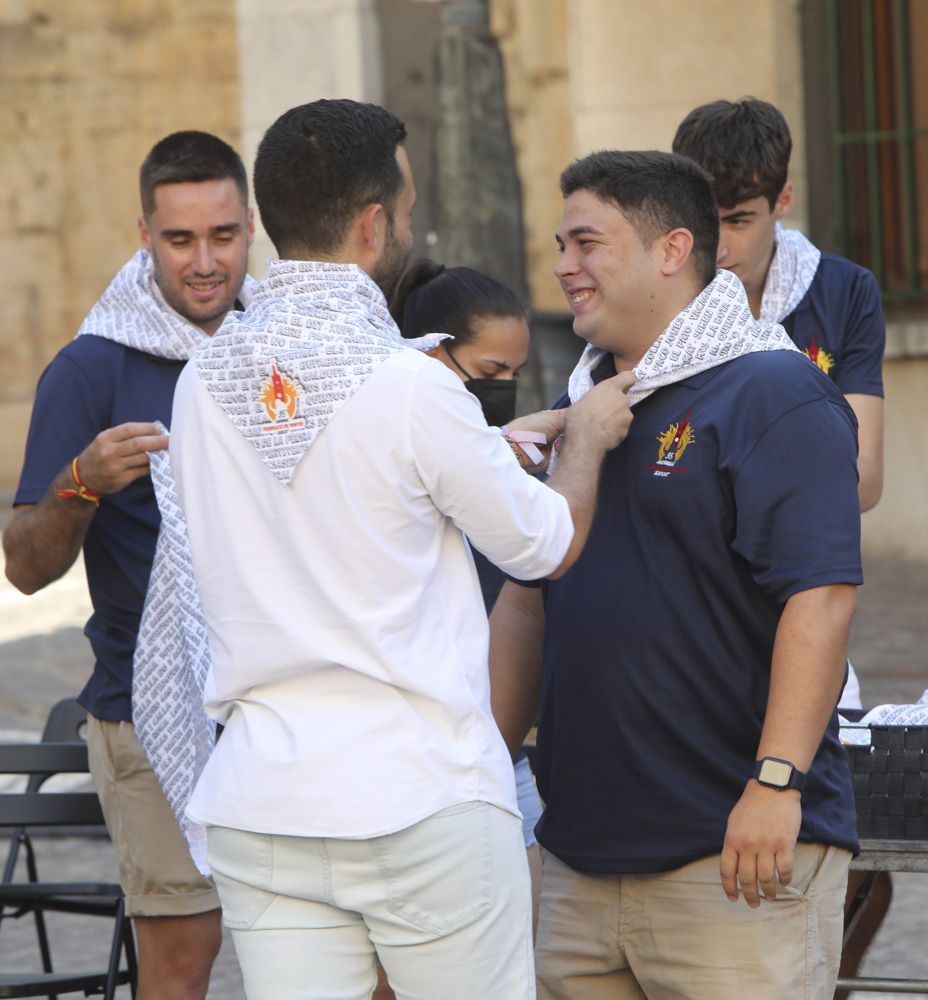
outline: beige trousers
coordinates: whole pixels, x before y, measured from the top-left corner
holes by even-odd
[[[796,847],[793,883],[779,889],[776,900],[763,900],[758,910],[726,899],[719,880],[719,856],[702,859],[671,872],[654,875],[588,875],[574,871],[547,852],[543,852],[543,881],[536,957],[538,1000],[831,1000],[840,961],[844,901],[850,853],[839,848],[800,843]]]

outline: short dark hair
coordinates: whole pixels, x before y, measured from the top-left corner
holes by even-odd
[[[143,212],[147,218],[155,209],[155,190],[159,185],[224,179],[229,177],[237,184],[243,205],[248,205],[248,187],[245,167],[238,153],[228,144],[214,135],[202,131],[188,130],[173,133],[163,138],[152,147],[140,168],[140,193]]]
[[[402,175],[396,160],[396,149],[406,136],[405,124],[396,115],[376,105],[344,99],[317,101],[288,110],[267,130],[258,148],[254,171],[255,196],[264,227],[281,256],[291,256],[296,250],[332,253],[343,245],[351,220],[368,204],[381,203],[391,219],[402,183]]]
[[[512,290],[492,277],[469,267],[445,267],[425,257],[414,263],[403,276],[391,301],[390,310],[404,337],[413,338],[432,332],[452,333],[457,344],[469,342],[475,334],[474,321],[487,318],[526,317],[526,307]]]
[[[715,278],[719,227],[718,215],[711,187],[711,177],[697,164],[688,158],[660,151],[598,151],[574,162],[563,171],[560,180],[561,193],[566,198],[577,190],[588,190],[602,200],[615,204],[636,230],[645,247],[662,235],[678,227],[688,229],[694,238],[693,256],[699,278],[707,284]]]
[[[718,205],[724,209],[758,197],[765,197],[772,211],[787,181],[792,142],[789,127],[782,113],[773,104],[749,97],[736,102],[719,100],[696,108],[687,115],[678,127],[672,146],[674,152],[690,157],[713,175],[715,196]]]

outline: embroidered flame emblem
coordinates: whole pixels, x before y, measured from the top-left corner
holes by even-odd
[[[690,421],[692,411],[688,411],[686,416],[681,421],[673,423],[657,438],[660,446],[658,452],[658,462],[666,458],[670,461],[675,462],[679,460],[688,446],[696,439]]]
[[[271,376],[264,382],[259,398],[267,413],[269,420],[275,422],[283,418],[292,419],[296,409],[297,398],[301,395],[302,391],[297,384],[285,375],[281,375],[274,363],[271,370]]]
[[[829,373],[834,364],[834,360],[833,356],[819,346],[814,336],[805,353],[825,374]]]

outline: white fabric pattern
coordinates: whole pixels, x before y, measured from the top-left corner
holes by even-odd
[[[785,230],[777,222],[774,253],[763,292],[760,315],[761,323],[780,323],[795,310],[811,285],[820,262],[821,252],[799,230]]]
[[[272,260],[245,313],[229,315],[217,336],[194,360],[199,377],[234,425],[253,446],[280,482],[287,486],[300,459],[337,410],[387,357],[406,348],[430,349],[448,336],[440,333],[405,341],[389,314],[382,292],[363,270],[354,265]],[[204,711],[203,691],[210,664],[207,630],[197,591],[185,518],[178,502],[167,450],[151,454],[151,470],[162,521],[136,649],[133,673],[133,716],[138,736],[188,842],[194,862],[208,876],[205,830],[187,818],[185,810],[215,741],[215,725]]]
[[[205,829],[189,821],[184,814],[186,803],[215,743],[216,725],[204,712],[202,694],[210,661],[207,631],[195,583],[184,514],[177,501],[168,450],[150,453],[151,476],[162,520],[134,656],[132,704],[133,720],[138,736],[188,842],[194,862],[202,873],[208,874]]]
[[[734,274],[720,269],[713,281],[671,321],[634,368],[636,382],[628,394],[632,407],[660,388],[684,380],[696,374],[749,353],[773,350],[798,350],[780,325],[758,322],[751,313],[742,283]],[[593,385],[592,373],[607,352],[588,344],[568,381],[568,393],[571,403],[577,402]]]
[[[431,334],[421,338],[404,340],[388,311],[382,291],[357,265],[272,259],[246,313],[231,316],[223,325],[221,342],[208,346],[195,358],[199,377],[235,426],[258,451],[265,464],[284,485],[288,484],[300,459],[329,420],[383,361],[400,350],[411,348],[423,350],[437,346],[447,335]]]
[[[211,336],[178,313],[165,302],[154,276],[153,262],[149,251],[140,249],[119,271],[84,320],[76,336],[95,335],[160,358],[186,361],[200,348],[211,342]],[[238,298],[246,307],[256,283],[247,274]]]

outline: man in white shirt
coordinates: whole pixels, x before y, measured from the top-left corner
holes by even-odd
[[[371,996],[377,954],[399,998],[434,1000],[438,987],[448,1000],[534,998],[528,877],[510,759],[490,713],[486,619],[467,539],[508,573],[523,580],[562,574],[576,559],[589,532],[603,455],[623,439],[630,423],[627,373],[604,382],[564,415],[538,414],[501,429],[487,427],[478,402],[446,368],[402,340],[383,299],[401,273],[412,246],[410,218],[415,196],[401,121],[380,107],[342,100],[317,102],[287,111],[267,132],[258,150],[253,181],[262,220],[279,253],[245,313],[234,317],[182,375],[176,391],[171,457],[212,653],[205,705],[226,728],[193,793],[187,816],[208,827],[209,857],[250,998],[348,1000]],[[547,486],[524,474],[507,441],[526,431],[565,436],[557,467]]]

